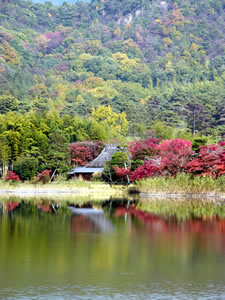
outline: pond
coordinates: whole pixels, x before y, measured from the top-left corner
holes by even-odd
[[[48,202],[40,201],[38,205],[28,201],[22,202],[9,202],[4,202],[4,210],[1,208],[0,225],[0,299],[225,299],[225,217],[214,215],[197,217],[189,214],[187,218],[179,218],[174,214],[159,213],[151,212],[151,205],[147,212],[142,210],[140,204],[127,202],[109,201],[102,204],[72,205],[57,208],[57,205],[51,206]]]

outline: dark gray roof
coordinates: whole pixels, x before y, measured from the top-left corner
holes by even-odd
[[[90,168],[82,167],[78,167],[72,170],[72,171],[68,173],[69,175],[80,174],[91,174],[97,172],[103,172],[104,168]]]
[[[109,145],[105,145],[104,149],[102,151],[98,156],[97,158],[96,158],[85,166],[86,167],[78,167],[74,169],[70,172],[68,172],[68,175],[81,174],[88,174],[98,172],[103,172],[106,162],[112,159],[113,154],[117,151],[117,145],[111,144],[107,144]]]
[[[98,168],[104,168],[106,163],[106,162],[111,160],[113,155],[117,150],[117,145],[111,144],[107,145],[106,145],[102,151],[97,158],[96,158],[85,166],[85,167]]]

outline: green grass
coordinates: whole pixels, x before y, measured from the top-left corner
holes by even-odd
[[[137,182],[136,187],[139,192],[148,193],[162,193],[189,194],[202,193],[206,194],[213,193],[221,193],[219,194],[225,193],[225,176],[220,176],[217,180],[209,176],[199,177],[201,176],[191,176],[187,174],[181,173],[176,176],[176,178],[172,177],[153,177],[144,179]]]
[[[99,199],[106,199],[112,197],[123,197],[127,190],[124,186],[111,186],[111,185],[99,182],[91,182],[87,181],[71,180],[72,181],[58,182],[54,182],[46,184],[42,184],[20,183],[11,184],[7,182],[0,181],[0,194],[3,196],[12,195],[19,195],[27,198],[31,196],[31,195],[39,199],[43,194],[45,198],[52,198],[59,200],[63,200],[74,199],[83,198],[96,200]]]

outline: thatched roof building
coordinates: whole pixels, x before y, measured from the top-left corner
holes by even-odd
[[[117,150],[117,145],[111,144],[109,144],[104,147],[104,148],[97,158],[96,158],[85,166],[83,167],[78,167],[74,169],[72,169],[72,171],[68,173],[68,175],[73,176],[80,176],[80,175],[88,179],[90,179],[94,173],[102,173],[106,164],[106,162],[111,160],[113,158],[112,157]]]

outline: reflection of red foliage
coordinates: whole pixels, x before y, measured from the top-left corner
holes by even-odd
[[[37,204],[37,208],[38,208],[44,212],[49,213],[53,212],[52,211],[52,210],[49,204],[41,205],[42,204]]]
[[[121,217],[126,215],[133,216],[146,225],[147,229],[152,231],[169,232],[183,232],[202,233],[200,234],[207,233],[212,233],[216,232],[225,233],[225,219],[218,219],[216,216],[208,218],[203,218],[195,220],[191,219],[185,220],[182,224],[182,226],[177,222],[176,218],[167,219],[161,216],[158,216],[151,213],[141,211],[137,209],[132,205],[128,208],[123,207],[119,207],[115,210],[114,217]]]
[[[86,216],[82,215],[73,215],[72,218],[71,229],[73,233],[86,233],[99,232],[98,228],[97,227],[93,221]]]
[[[20,204],[19,202],[6,202],[5,204],[7,208],[8,212],[10,212],[16,209]]]
[[[119,217],[124,216],[128,213],[128,209],[127,209],[123,207],[118,207],[115,212],[114,215],[115,217]]]

